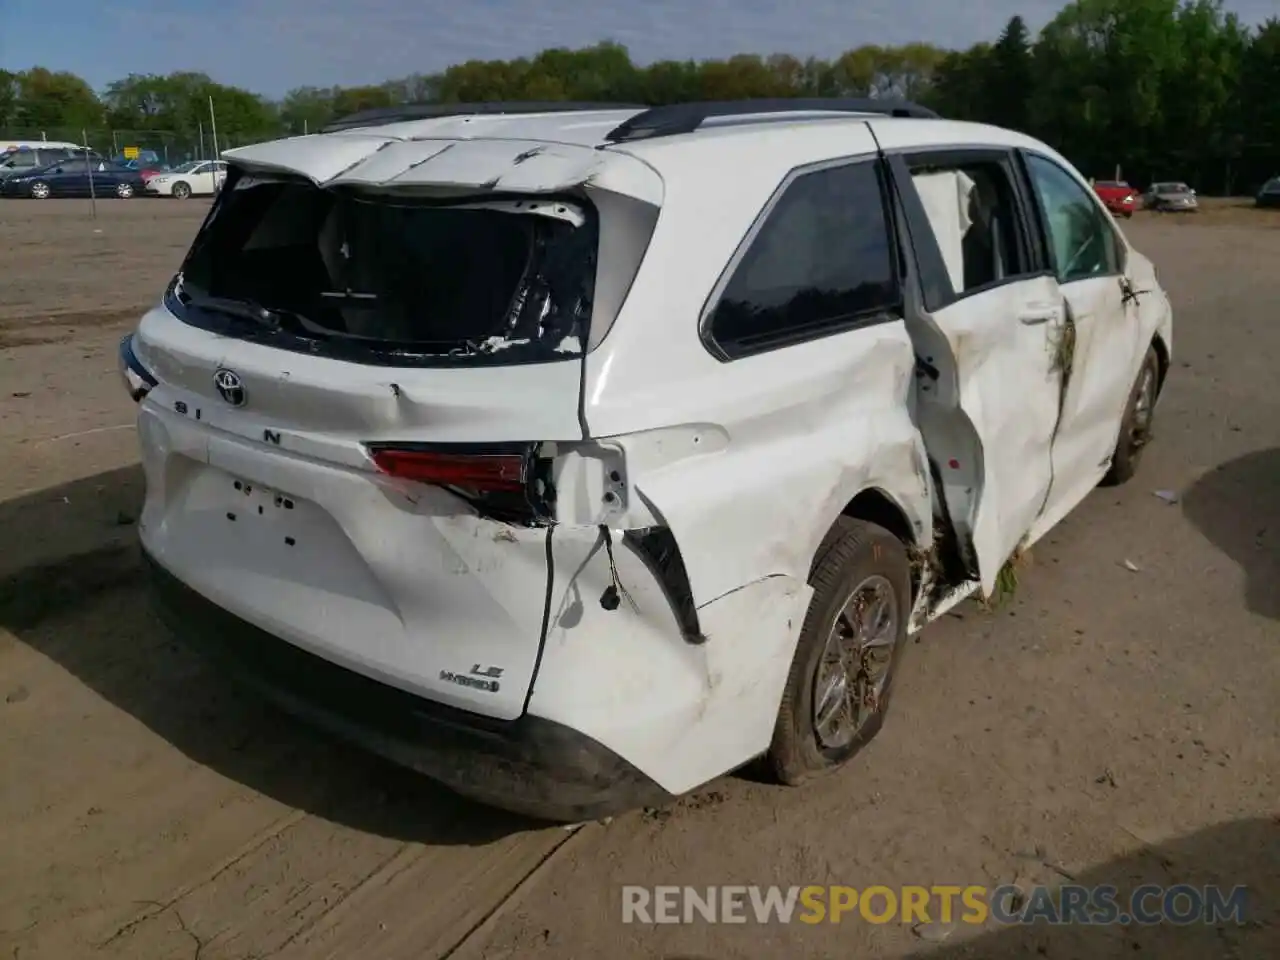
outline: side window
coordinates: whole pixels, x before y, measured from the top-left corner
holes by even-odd
[[[1018,199],[1006,162],[996,158],[932,160],[927,157],[907,158],[912,180],[936,240],[954,292],[959,295],[1035,272],[1023,235],[1024,223],[1020,215]]]
[[[76,174],[88,172],[88,163],[82,159],[77,158],[75,159],[60,159],[56,161],[61,172],[68,174],[76,173]]]
[[[1050,248],[1059,281],[1065,283],[1085,278],[1118,274],[1122,268],[1120,243],[1113,227],[1103,214],[1095,198],[1058,164],[1042,156],[1025,154],[1032,184],[1040,204]]]
[[[798,175],[784,190],[731,275],[709,318],[709,331],[719,347],[731,358],[840,330],[856,322],[898,309],[900,293],[881,173],[875,161],[864,161]]]

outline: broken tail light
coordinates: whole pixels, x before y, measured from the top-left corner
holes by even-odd
[[[490,519],[527,526],[542,525],[553,517],[555,493],[551,480],[550,460],[536,456],[538,444],[462,445],[368,444],[366,449],[379,472],[390,477],[446,488],[469,503],[480,515]]]
[[[526,486],[526,456],[522,454],[462,453],[412,448],[378,447],[370,449],[371,458],[380,471],[388,476],[430,484],[463,488],[480,492],[521,492]]]

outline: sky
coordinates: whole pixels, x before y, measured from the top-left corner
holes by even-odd
[[[0,0],[0,67],[19,70],[34,65],[76,72],[98,89],[130,73],[205,72],[215,79],[276,98],[294,86],[364,85],[417,72],[430,73],[468,59],[504,59],[533,54],[548,47],[581,47],[607,39],[626,45],[635,61],[721,57],[741,52],[831,56],[860,45],[924,41],[947,47],[962,47],[995,36],[1011,15],[1021,14],[1034,31],[1049,21],[1066,0],[205,0]],[[1278,0],[1234,0],[1227,5],[1250,24],[1279,13]]]

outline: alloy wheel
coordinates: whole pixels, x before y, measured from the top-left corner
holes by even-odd
[[[838,749],[851,743],[876,712],[889,674],[899,627],[898,620],[900,613],[892,584],[883,575],[872,575],[856,586],[835,618],[814,679],[813,704],[813,726],[820,746],[829,749]]]

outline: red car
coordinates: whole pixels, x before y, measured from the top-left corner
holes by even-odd
[[[1128,218],[1132,216],[1135,209],[1139,207],[1140,192],[1124,181],[1095,181],[1093,185],[1095,192],[1110,212]]]

